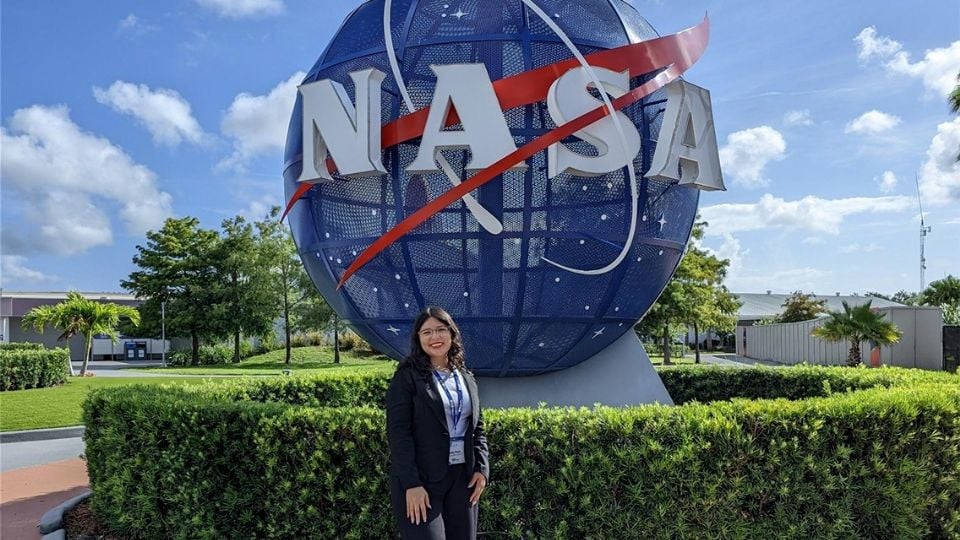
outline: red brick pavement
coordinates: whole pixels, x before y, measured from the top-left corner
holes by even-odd
[[[85,461],[79,458],[74,458],[41,465],[26,467],[0,473],[0,536],[5,540],[35,540],[40,538],[37,526],[40,517],[48,510],[89,489],[89,483]]]

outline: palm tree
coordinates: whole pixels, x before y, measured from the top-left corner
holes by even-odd
[[[951,93],[948,98],[950,109],[951,107],[952,112],[960,114],[960,84],[958,84]],[[957,78],[958,82],[960,82],[960,73],[958,73]]]
[[[871,301],[851,308],[844,300],[843,305],[843,312],[832,312],[828,314],[828,319],[823,325],[814,329],[811,335],[829,341],[847,341],[851,344],[848,356],[847,364],[853,368],[862,362],[860,347],[861,342],[868,341],[883,345],[899,342],[902,333],[893,322],[884,320],[885,314],[871,310]]]
[[[115,342],[118,337],[117,327],[122,317],[128,318],[136,327],[140,322],[140,314],[135,308],[111,303],[103,303],[88,299],[75,291],[71,291],[64,302],[54,305],[41,306],[34,308],[23,317],[22,326],[26,327],[31,326],[39,333],[43,333],[45,327],[49,325],[63,331],[58,340],[67,340],[78,334],[83,335],[85,339],[84,357],[80,375],[85,376],[91,354],[93,336],[97,334],[108,334]],[[69,371],[74,375],[72,364]]]

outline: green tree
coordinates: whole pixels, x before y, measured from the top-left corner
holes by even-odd
[[[138,245],[133,261],[137,268],[121,285],[144,301],[139,310],[152,335],[156,335],[160,325],[161,302],[166,301],[166,319],[167,335],[189,336],[191,340],[193,365],[199,365],[199,349],[201,339],[214,338],[224,334],[222,317],[216,313],[222,294],[222,279],[220,239],[216,231],[201,229],[197,218],[185,217],[180,219],[168,218],[160,231],[148,231],[146,246]]]
[[[890,300],[901,304],[908,305],[918,305],[920,302],[919,293],[912,293],[901,289],[891,296]]]
[[[222,221],[222,231],[218,257],[221,276],[221,296],[215,310],[224,331],[233,339],[234,349],[233,362],[241,362],[241,335],[263,336],[271,331],[273,322],[279,314],[271,289],[271,277],[268,269],[261,264],[258,249],[258,241],[254,233],[254,227],[240,216]]]
[[[952,112],[960,115],[960,85],[958,83],[948,97],[948,103]],[[960,161],[960,151],[958,151],[957,160]],[[960,82],[960,73],[958,73],[957,78],[958,82]]]
[[[949,96],[948,101],[951,111],[955,113],[960,114],[960,84],[957,84]],[[957,74],[957,80],[960,81],[960,73]]]
[[[80,372],[85,377],[92,350],[92,339],[95,334],[108,334],[115,343],[118,337],[117,328],[122,318],[127,318],[134,326],[140,323],[140,314],[135,308],[111,303],[103,303],[85,298],[78,292],[70,291],[66,300],[55,305],[40,306],[32,309],[22,318],[22,326],[33,328],[41,334],[48,325],[63,331],[58,340],[67,340],[78,334],[83,335],[85,340],[84,357]],[[72,363],[69,369],[73,375]]]
[[[285,350],[285,363],[289,364],[291,360],[291,332],[293,328],[294,312],[303,299],[304,292],[302,286],[306,274],[288,227],[279,220],[280,207],[274,206],[263,221],[257,222],[260,262],[269,273],[270,288],[283,321]]]
[[[776,322],[783,323],[797,322],[811,320],[828,311],[826,307],[826,300],[817,300],[811,295],[804,294],[802,291],[796,291],[781,305],[785,309],[776,317]]]
[[[318,292],[307,274],[303,272],[300,277],[297,286],[299,290],[299,301],[292,310],[292,325],[295,331],[300,332],[313,331],[332,332],[334,339],[334,363],[339,365],[340,361],[339,339],[342,332],[346,331],[347,327],[336,312]]]
[[[863,341],[868,341],[883,345],[899,342],[902,333],[893,322],[884,320],[885,315],[871,309],[871,301],[851,308],[844,300],[842,312],[831,312],[827,321],[822,325],[812,331],[811,335],[827,341],[848,341],[850,345],[847,362],[849,366],[854,367],[861,364],[862,360],[861,356],[860,345]]]
[[[702,238],[708,223],[699,221],[694,224],[685,254],[673,277],[638,326],[640,331],[649,335],[659,335],[662,343],[665,364],[671,364],[670,340],[674,330],[689,325],[693,327],[699,343],[699,329],[732,330],[736,322],[736,312],[741,304],[723,285],[729,260],[722,260],[695,245]],[[697,347],[697,361],[699,361],[699,347]]]
[[[933,306],[947,305],[956,306],[960,306],[960,279],[952,275],[949,275],[942,279],[931,282],[921,294],[920,297],[922,304]]]

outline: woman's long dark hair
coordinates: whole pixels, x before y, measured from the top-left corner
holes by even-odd
[[[418,314],[414,322],[411,337],[410,353],[406,361],[418,370],[424,373],[432,372],[432,367],[429,356],[421,347],[419,336],[419,332],[426,321],[431,317],[440,321],[450,329],[451,339],[451,345],[447,354],[450,367],[463,371],[467,371],[465,364],[461,334],[456,324],[448,313],[440,307],[428,306]]]

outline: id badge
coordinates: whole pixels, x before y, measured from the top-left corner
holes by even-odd
[[[464,442],[464,437],[455,437],[450,439],[449,464],[452,465],[465,463]]]

